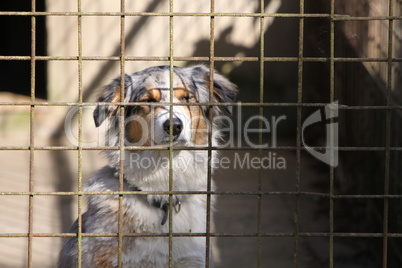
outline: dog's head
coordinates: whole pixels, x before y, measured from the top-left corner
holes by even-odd
[[[121,84],[119,77],[104,88],[97,102],[106,102],[108,105],[98,105],[94,112],[95,126],[100,126],[108,118],[112,121],[111,127],[118,129],[120,112],[119,106],[112,104],[122,102],[127,103],[140,101],[141,105],[125,105],[125,129],[126,143],[134,145],[143,145],[148,146],[158,144],[167,144],[171,133],[174,142],[195,145],[205,145],[208,141],[208,120],[231,110],[226,106],[215,106],[211,109],[206,105],[201,106],[190,104],[216,102],[230,103],[234,102],[237,94],[237,87],[219,73],[213,73],[213,81],[210,81],[210,70],[202,65],[185,68],[173,67],[173,96],[170,96],[171,76],[169,66],[160,66],[148,68],[142,71],[125,75],[124,101],[120,100],[121,92],[120,88]],[[210,92],[211,82],[213,86],[213,95],[210,100]],[[172,108],[172,117],[169,115]],[[213,116],[209,113],[213,111]]]

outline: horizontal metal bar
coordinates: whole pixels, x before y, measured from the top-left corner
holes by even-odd
[[[361,21],[386,20],[386,21],[393,20],[402,20],[402,16],[374,16],[368,17],[352,16],[346,17],[348,16],[336,16],[331,20],[338,21]]]
[[[0,196],[81,196],[104,195],[118,195],[122,196],[127,195],[209,195],[209,194],[225,196],[225,195],[248,196],[262,195],[269,196],[297,196],[316,197],[340,199],[398,199],[402,198],[402,194],[370,195],[371,194],[365,195],[359,194],[339,195],[333,194],[332,196],[328,193],[311,192],[289,191],[119,191],[97,192],[84,192],[79,192],[0,192]]]
[[[72,106],[76,107],[97,106],[137,106],[139,105],[156,106],[221,106],[264,107],[318,107],[318,108],[327,106],[330,103],[258,103],[254,102],[248,103],[237,103],[239,102],[231,103],[226,103],[222,102],[218,103],[180,103],[160,102],[156,103],[132,102],[87,102],[39,102],[33,101],[35,102],[0,102],[0,106],[46,106],[50,107],[55,106]],[[402,109],[402,105],[382,106],[381,105],[375,106],[352,106],[340,104],[335,107],[339,110],[397,110]]]
[[[395,199],[402,198],[402,194],[400,195],[387,194],[381,195],[369,194],[365,195],[359,194],[354,195],[350,194],[351,195],[333,195],[332,198],[337,199]]]
[[[309,14],[291,13],[214,13],[206,12],[202,13],[182,12],[43,12],[35,11],[37,12],[23,11],[1,11],[0,16],[108,16],[106,17],[114,16],[118,17],[125,16],[134,16],[132,17],[140,16],[142,17],[147,16],[184,17],[256,17],[260,18],[262,17],[297,18],[328,18],[335,21],[353,21],[360,20],[364,21],[381,20],[402,20],[402,16],[373,16],[369,17],[365,16],[352,16],[344,14],[337,14],[333,15],[329,14],[313,13]]]
[[[317,14],[281,13],[227,13],[205,12],[42,12],[38,11],[34,12],[26,11],[1,11],[0,16],[115,16],[119,17],[124,16],[148,16],[153,17],[157,16],[174,17],[259,17],[272,17],[295,18],[329,18],[332,16],[329,14],[323,14],[319,13]],[[334,17],[350,17],[347,15],[338,15],[338,14]]]
[[[122,57],[114,56],[82,56],[79,60],[79,56],[35,56],[34,59],[38,61],[113,61],[120,61]],[[301,58],[293,57],[264,57],[262,61],[269,62],[297,62],[300,60],[304,62],[328,62],[332,59],[328,57],[305,57]],[[388,62],[388,58],[369,58],[365,57],[359,58],[339,57],[334,59],[335,62]],[[253,62],[260,61],[260,57],[213,57],[214,61],[222,62],[233,61],[238,61]],[[148,57],[128,56],[123,58],[126,61],[170,61],[170,57],[166,56],[156,57],[158,56]],[[173,57],[172,61],[192,61],[196,62],[200,61],[205,62],[210,61],[212,57]],[[6,56],[0,56],[0,60],[24,60],[28,61],[32,60],[31,56]],[[402,58],[395,57],[390,60],[393,62],[402,62]]]
[[[216,237],[228,237],[226,238],[234,237],[239,238],[260,237],[294,237],[296,233],[290,232],[278,232],[257,233],[174,233],[124,233],[120,235],[127,237],[169,237],[170,234],[174,237],[203,237],[207,236]],[[346,232],[338,233],[335,232],[330,234],[335,237],[346,237],[354,238],[352,237],[365,238],[381,238],[385,235],[382,233],[344,233]],[[77,237],[77,233],[32,233],[30,236],[40,238],[49,238],[56,237],[54,238],[65,237]],[[297,235],[301,237],[329,237],[330,233],[322,232],[299,232]],[[82,233],[81,236],[84,237],[118,237],[119,234],[115,233]],[[29,237],[27,233],[6,233],[0,234],[0,238],[24,238]],[[387,237],[399,238],[402,237],[402,233],[387,233]]]
[[[280,192],[274,191],[270,192],[254,191],[256,192],[244,191],[245,192],[239,191],[110,191],[106,192],[107,191],[103,192],[0,192],[0,196],[81,196],[104,195],[167,195],[205,195],[209,194],[218,195],[289,195],[293,196],[296,195],[309,196],[328,197],[328,194],[324,193],[306,192]]]
[[[193,151],[208,150],[230,151],[237,150],[245,150],[254,151],[258,150],[269,151],[284,151],[303,150],[307,149],[303,147],[293,146],[283,146],[269,147],[255,148],[246,146],[244,147],[235,146],[231,147],[219,147],[213,146],[193,147],[173,146],[173,150]],[[74,151],[79,149],[88,151],[109,150],[120,150],[120,146],[96,146],[94,147],[90,146],[86,147],[70,146],[37,146],[32,150],[39,151]],[[344,147],[331,147],[335,150],[340,151],[358,151],[381,152],[387,149],[386,147],[350,147],[346,146]],[[124,146],[124,150],[139,151],[146,151],[150,150],[159,151],[169,151],[169,146],[164,147],[156,146]],[[18,151],[31,150],[30,146],[0,146],[0,151]],[[327,147],[321,146],[309,146],[309,148],[319,151],[323,151],[327,149]],[[389,151],[402,151],[402,147],[389,147]]]

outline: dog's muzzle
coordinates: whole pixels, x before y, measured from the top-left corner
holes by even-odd
[[[173,140],[176,140],[179,136],[181,133],[183,129],[183,124],[182,120],[176,117],[174,117],[171,123],[170,119],[166,120],[163,124],[163,129],[169,136],[170,134],[170,127],[172,127],[172,130]]]
[[[153,126],[152,132],[154,144],[169,144],[170,140],[175,143],[177,142],[184,143],[190,141],[191,137],[191,120],[187,117],[185,112],[182,107],[176,105],[173,109],[173,113],[171,118],[168,108],[164,113],[158,115],[155,120],[152,124]]]

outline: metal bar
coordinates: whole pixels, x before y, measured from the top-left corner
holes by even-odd
[[[299,27],[298,50],[298,78],[297,99],[297,103],[300,104],[302,103],[303,89],[303,60],[304,50],[303,46],[304,38],[304,19],[302,16],[299,20]],[[296,152],[296,171],[295,186],[296,192],[300,192],[301,165],[301,150],[302,122],[302,107],[298,105],[297,110],[296,140],[297,149]],[[294,267],[297,268],[298,266],[299,250],[299,220],[300,200],[300,196],[298,193],[295,197],[295,205],[294,222],[295,226],[294,249]],[[300,14],[303,15],[304,13],[304,0],[300,0],[299,3]]]
[[[331,18],[331,15],[326,13],[322,14],[318,13],[317,14],[309,13],[311,14],[288,13],[220,13],[174,12],[41,12],[31,11],[33,12],[25,11],[22,12],[18,11],[0,11],[0,16],[105,16],[110,17],[114,16],[118,17],[123,16],[149,16],[153,17],[160,16],[164,16],[168,17],[173,16],[178,17],[182,16],[195,17],[258,17],[303,18]],[[341,14],[334,14],[333,20],[338,21],[354,21],[358,20],[362,21],[383,20],[402,20],[402,16],[352,16]]]
[[[384,21],[397,20],[402,20],[402,16],[372,16],[368,17],[362,16],[363,17],[357,16],[358,17],[349,16],[351,17],[341,16],[336,16],[332,19],[335,21],[367,21],[380,20]]]
[[[354,62],[358,63],[365,62],[388,62],[389,58],[377,58],[361,57],[357,58],[343,57],[335,57],[332,59],[336,62]],[[78,61],[78,56],[37,56],[34,58],[38,61]],[[214,61],[218,62],[239,61],[243,62],[247,61],[256,62],[260,61],[259,57],[246,57],[214,57]],[[155,56],[151,57],[131,56],[126,56],[125,61],[145,61],[143,62],[152,61],[163,61],[161,62],[169,61],[170,57],[159,57]],[[115,56],[83,56],[81,60],[84,61],[120,61],[121,57]],[[264,57],[263,60],[267,62],[297,62],[301,59],[297,57]],[[209,61],[210,57],[195,57],[190,56],[186,57],[173,57],[173,61],[191,61],[196,62],[200,61],[202,62]],[[304,62],[330,62],[330,57],[304,57],[300,60]],[[27,61],[31,60],[31,56],[20,56],[16,55],[12,56],[4,56],[0,55],[0,60],[25,60]],[[392,62],[402,62],[402,58],[396,57],[392,58]]]
[[[199,12],[48,12],[4,11],[0,11],[0,16],[103,16],[110,17],[114,16],[116,17],[127,16],[138,16],[142,17],[146,16],[155,17],[161,16],[170,17],[235,17],[269,17],[296,18],[304,17],[313,18],[330,18],[329,14],[304,14],[302,15],[298,13],[225,13],[205,12],[207,13]],[[397,20],[402,18],[397,16],[392,18],[380,16],[381,17],[372,17],[371,21],[377,19],[380,20],[386,20],[393,19]],[[351,17],[348,15],[344,15],[336,14],[335,16],[347,20],[348,18],[352,18],[358,19],[362,17]]]
[[[334,237],[344,237],[367,238],[382,238],[384,233],[356,233],[352,232],[344,233],[338,233],[334,232]],[[56,238],[77,237],[77,233],[34,233],[32,237],[45,238]],[[211,237],[229,237],[244,238],[248,237],[255,238],[259,233],[210,233]],[[170,235],[167,233],[124,233],[123,236],[126,237],[167,237]],[[288,237],[293,238],[295,234],[291,232],[270,232],[266,233],[262,233],[261,236],[264,237]],[[320,232],[300,232],[299,235],[301,237],[329,237],[330,233]],[[83,233],[82,237],[118,237],[118,233]],[[173,237],[205,237],[206,233],[173,233]],[[11,233],[7,234],[0,234],[0,238],[25,238],[29,235],[26,233]],[[388,236],[394,238],[402,238],[402,233],[388,233]]]
[[[169,16],[169,93],[170,91],[169,98],[169,154],[169,206],[168,210],[169,232],[169,251],[168,262],[169,268],[173,268],[173,204],[173,196],[171,193],[173,190],[173,177],[174,173],[173,166],[173,99],[174,93],[173,89],[174,85],[173,81],[174,77],[174,63],[173,59],[174,53],[174,31],[173,33],[174,25],[174,16]],[[169,12],[173,13],[174,8],[173,4],[173,0],[169,0]]]
[[[174,93],[173,91],[174,83],[173,85],[174,74],[173,70],[174,66],[173,58],[174,52],[174,35],[173,31],[174,27],[174,16],[169,16],[169,93],[169,101],[171,105],[169,107],[169,268],[173,268],[173,195],[171,194],[173,191],[173,137],[173,97]],[[169,0],[169,12],[173,13],[173,0]]]
[[[214,146],[194,147],[183,147],[179,146],[177,147],[173,147],[172,150],[209,150],[207,149],[216,150],[226,151],[241,150],[246,150],[255,151],[259,149],[250,147],[218,147]],[[384,147],[332,147],[338,151],[358,151],[379,152],[384,151],[387,149]],[[78,146],[40,146],[36,147],[33,147],[35,151],[59,151],[68,150],[73,151],[79,149]],[[295,150],[306,150],[306,147],[290,146],[278,146],[276,147],[267,147],[262,149],[266,151],[284,151]],[[168,148],[154,147],[147,147],[125,146],[125,150],[136,150],[141,151],[145,150],[164,151],[169,150]],[[5,147],[0,147],[0,151],[8,151],[6,150],[15,151],[29,151],[31,147],[27,146],[20,147],[18,146],[3,146]],[[82,150],[92,151],[109,150],[119,150],[119,147],[113,146],[108,147],[81,147]],[[325,151],[326,147],[320,146],[311,146],[311,148],[317,151]],[[402,147],[389,147],[388,150],[393,151],[402,151]]]
[[[140,193],[127,191],[114,191],[112,192],[30,192],[0,192],[1,197],[2,196],[60,196],[95,195],[160,195],[164,194],[181,195],[204,195],[208,194],[221,195],[295,195],[308,196],[323,197],[330,198],[330,195],[326,193],[309,192],[281,191],[268,191],[259,192],[257,191],[253,192],[247,191],[243,192],[239,191],[175,191],[151,191],[153,192],[141,191]],[[402,199],[402,194],[398,195],[394,194],[382,195],[354,195],[333,195],[332,198],[335,199]]]
[[[82,103],[83,99],[82,70],[82,16],[77,16],[78,42],[78,102]],[[82,192],[82,129],[82,125],[83,107],[79,105],[78,124],[78,176],[77,178],[78,192]],[[78,205],[77,234],[77,245],[78,249],[77,256],[78,268],[82,267],[82,232],[83,228],[82,215],[83,214],[82,210],[83,202],[82,197],[84,196],[78,194],[77,199],[78,197],[77,207]],[[77,9],[79,13],[81,10],[81,0],[77,0]]]
[[[131,102],[129,103],[117,102],[113,104],[109,103],[83,102],[40,102],[34,101],[32,102],[0,102],[0,106],[29,106],[33,105],[38,106],[95,106],[99,105],[102,106],[132,106],[143,105],[143,102]],[[241,106],[252,106],[259,107],[257,106],[270,107],[324,107],[328,105],[328,103],[261,103],[257,102],[255,103],[241,103]],[[402,110],[402,105],[378,106],[357,106],[339,105],[336,107],[340,110]],[[236,106],[239,104],[231,103],[208,103],[210,102],[202,103],[203,102],[195,103],[189,103],[171,104],[168,102],[160,102],[158,103],[147,103],[147,105],[152,106],[159,106],[163,105],[170,106],[214,106]]]
[[[31,93],[30,91],[31,103],[35,101],[35,95],[36,73],[36,16],[31,16],[31,67],[30,80],[31,78]],[[34,191],[34,154],[35,156],[34,148],[35,140],[34,142],[35,130],[35,105],[30,105],[30,150],[29,173],[29,191],[30,193]],[[29,194],[29,198],[28,227],[28,233],[27,266],[28,268],[32,267],[33,235],[33,214],[34,196]],[[34,13],[36,10],[36,0],[31,0],[31,9]]]
[[[209,80],[210,80],[209,87],[209,104],[213,102],[214,78],[215,58],[215,16],[210,16],[210,22],[209,45],[209,67],[210,71]],[[211,228],[211,195],[207,193],[206,208],[207,209],[206,216],[206,236],[205,267],[208,268],[210,267],[211,258],[210,254],[211,248],[210,238]],[[207,152],[208,156],[207,167],[207,191],[210,192],[212,185],[212,169],[211,165],[212,155],[212,150],[208,148]],[[208,147],[212,147],[213,115],[213,106],[209,105],[208,108],[209,112],[208,133]],[[215,0],[210,0],[210,13],[213,13],[215,10]]]
[[[385,156],[384,187],[384,195],[388,195],[389,193],[390,166],[390,154],[391,132],[391,111],[386,109],[385,136]],[[392,91],[392,66],[393,44],[393,22],[390,18],[388,28],[388,52],[387,75],[387,85],[386,100],[387,106],[390,106],[392,101],[391,97]],[[383,210],[383,245],[382,267],[385,268],[388,266],[388,232],[389,200],[384,198]],[[389,5],[388,8],[389,16],[393,16],[393,0],[388,0]]]
[[[30,193],[24,192],[0,192],[0,195],[5,196],[9,196],[13,195],[18,196],[32,195],[41,196],[54,196],[61,195],[59,196],[82,195],[128,195],[167,195],[171,194],[178,195],[205,195],[209,194],[220,195],[297,195],[295,194],[304,195],[308,195],[322,197],[329,197],[329,195],[325,193],[305,192],[296,192],[292,191],[288,192],[275,192],[253,191],[246,191],[242,192],[236,191],[214,191],[209,191],[143,191],[139,192],[125,191],[119,191],[97,192],[34,192]],[[402,195],[398,195],[396,196],[392,195],[391,197],[401,197]],[[357,196],[362,198],[360,195]],[[352,195],[349,196],[353,197]],[[372,197],[375,198],[376,196]]]
[[[125,101],[125,35],[125,0],[121,0],[120,3],[121,16],[120,17],[120,101],[124,103]],[[119,191],[123,191],[124,185],[124,172],[125,150],[125,106],[120,106],[119,125],[119,145],[120,149],[119,170]],[[118,230],[117,267],[122,268],[123,263],[122,259],[123,249],[123,208],[123,194],[120,193],[118,201]]]
[[[339,232],[334,232],[333,235],[335,237],[350,238],[382,238],[384,233],[361,233],[351,232],[343,233]],[[254,238],[258,236],[258,233],[210,233],[210,237],[224,237],[247,238],[247,237]],[[46,238],[54,238],[77,237],[77,233],[34,233],[31,237]],[[169,237],[169,233],[124,233],[123,236],[126,237]],[[266,233],[262,233],[260,236],[264,238],[269,237],[295,238],[295,234],[291,232],[270,232]],[[323,232],[300,232],[298,237],[329,237],[331,233]],[[82,236],[85,237],[118,237],[118,233],[83,233]],[[172,236],[175,237],[205,237],[207,233],[173,233]],[[0,234],[0,238],[24,238],[28,237],[28,233],[11,233],[7,234]],[[402,233],[388,233],[388,237],[395,238],[402,238]]]
[[[335,54],[335,21],[333,20],[335,16],[335,0],[331,0],[330,3],[330,49],[330,69],[329,73],[330,81],[330,103],[334,103],[335,81],[335,60],[334,62]],[[334,193],[334,168],[330,165],[329,183],[329,239],[329,267],[332,268],[334,267],[334,206],[334,201],[333,197]],[[331,116],[330,119],[330,137],[329,141],[330,147],[330,164],[332,164],[333,162],[334,151],[333,128],[333,117]],[[332,115],[333,112],[331,108],[331,115]]]
[[[264,50],[265,46],[264,37],[264,24],[265,18],[260,16],[260,26],[260,37],[259,41],[260,45],[260,56],[259,67],[260,71],[259,92],[259,103],[264,103],[264,76],[265,72],[264,63],[264,54],[265,56]],[[262,195],[258,195],[257,198],[257,252],[257,266],[258,268],[262,267],[262,235],[261,237],[262,229]],[[262,167],[258,171],[258,184],[257,189],[259,192],[262,191]],[[265,5],[264,0],[260,0],[260,12],[263,13],[265,9]],[[259,131],[258,136],[259,144],[263,144],[262,131]],[[263,106],[259,106],[259,114],[260,118],[264,117],[263,116],[264,110]],[[262,150],[259,145],[258,154],[260,159],[263,157]],[[259,129],[262,130],[263,126],[262,122],[260,119],[259,124]]]

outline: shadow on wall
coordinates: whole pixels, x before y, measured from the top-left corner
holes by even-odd
[[[298,63],[286,61],[268,61],[264,63],[263,90],[263,101],[270,103],[296,103],[298,91]],[[298,57],[299,41],[299,18],[282,18],[278,17],[264,30],[264,57]],[[236,62],[228,62],[216,61],[215,66],[217,70],[230,78],[240,89],[238,100],[242,102],[260,102],[260,61]],[[305,68],[303,72],[303,102],[327,102],[328,96],[329,75],[326,71],[328,66],[324,64],[314,64],[304,63]],[[304,34],[304,55],[310,57],[328,56],[329,50],[328,20],[312,18],[305,21]],[[230,37],[236,29],[229,25],[214,42],[214,52],[216,57],[261,57],[259,40],[250,48],[230,41]],[[264,110],[264,114],[268,119],[273,115],[285,115],[287,119],[285,124],[278,131],[278,135],[285,139],[294,139],[296,128],[296,109],[284,107],[266,108]],[[299,5],[297,1],[283,1],[277,13],[299,13]],[[193,57],[209,55],[210,39],[203,39],[198,42]],[[242,115],[243,121],[259,112],[254,108],[242,108]],[[326,4],[315,3],[316,6],[306,5],[310,10],[320,9],[325,10]],[[259,18],[255,18],[254,23],[259,28]],[[265,7],[272,1],[265,0]]]

